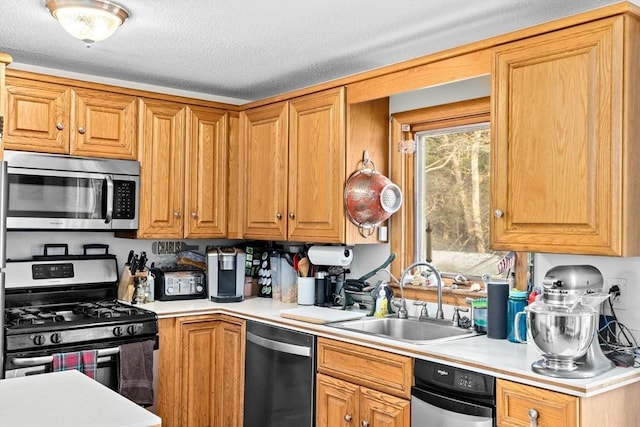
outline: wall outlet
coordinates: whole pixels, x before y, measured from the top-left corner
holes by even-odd
[[[628,301],[629,297],[627,284],[627,280],[624,278],[609,278],[605,280],[605,285],[603,291],[606,292],[610,292],[611,289],[617,287],[618,290],[615,295],[611,295],[611,302],[614,309],[624,310],[628,309]]]

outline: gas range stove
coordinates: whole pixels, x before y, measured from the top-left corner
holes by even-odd
[[[6,353],[36,350],[61,350],[67,347],[90,346],[102,343],[112,345],[133,340],[148,339],[157,335],[157,315],[151,311],[116,300],[118,272],[115,255],[98,256],[42,258],[7,262],[5,283],[6,291],[4,319],[5,349]]]

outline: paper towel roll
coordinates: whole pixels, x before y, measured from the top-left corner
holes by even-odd
[[[308,252],[308,257],[312,264],[326,266],[339,266],[344,267],[351,264],[353,257],[353,249],[343,246],[312,246]]]

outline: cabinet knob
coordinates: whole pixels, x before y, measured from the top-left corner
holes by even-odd
[[[180,218],[180,212],[175,211],[173,215],[175,218]]]
[[[78,132],[81,134],[85,134],[85,128],[81,126],[82,127],[78,127]]]
[[[295,214],[292,212],[291,211],[288,215],[290,219],[295,219]]]
[[[192,218],[195,218],[193,219],[197,218],[197,214],[196,212],[192,212],[191,214]]]
[[[352,416],[350,414],[346,414],[344,417],[344,419],[346,422],[350,422],[352,420]]]
[[[276,216],[277,219],[280,220],[281,220],[283,216],[282,215],[281,213],[277,213]]]
[[[531,407],[528,411],[528,414],[530,422],[530,427],[537,427],[538,411],[532,408]]]
[[[494,212],[494,217],[497,218],[501,218],[504,214],[503,210],[497,209]]]
[[[363,420],[361,423],[361,426],[364,427],[369,427],[370,423],[367,421]]]
[[[59,130],[63,130],[65,126],[64,127],[64,123],[61,122],[57,122],[56,124],[56,128]]]

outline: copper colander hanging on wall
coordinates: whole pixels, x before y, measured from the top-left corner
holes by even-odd
[[[361,235],[367,238],[373,235],[377,226],[386,220],[402,206],[402,193],[399,187],[393,183],[385,176],[376,171],[373,163],[365,151],[362,163],[362,168],[353,173],[349,178],[345,186],[344,197],[344,205],[349,218],[359,229]]]

